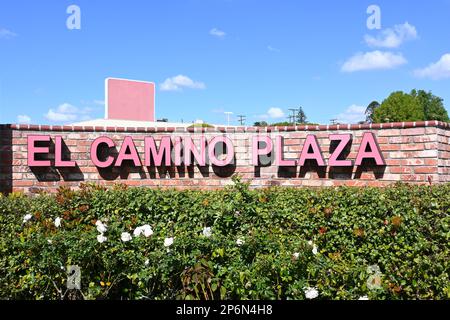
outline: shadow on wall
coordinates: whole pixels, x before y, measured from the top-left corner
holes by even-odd
[[[63,180],[66,181],[84,181],[84,176],[77,164],[75,167],[55,167],[55,161],[54,157],[55,151],[55,144],[51,139],[50,142],[36,142],[36,147],[48,147],[50,152],[47,154],[36,154],[35,157],[36,160],[50,160],[52,166],[46,167],[30,167],[31,172],[35,175],[36,179],[40,182],[54,182]],[[66,144],[62,140],[62,160],[66,161],[71,160],[71,153],[69,149]]]
[[[8,193],[12,192],[12,131],[9,126],[5,125],[1,125],[0,128],[0,193],[8,194]]]
[[[120,167],[111,166],[104,168],[97,167],[97,169],[101,178],[108,181],[114,181],[120,178],[124,180],[128,179],[129,175],[133,173],[138,173],[141,179],[195,178],[196,168],[203,178],[209,178],[212,173],[221,178],[231,177],[236,172],[236,165],[234,162],[224,167],[212,165],[201,166],[197,164],[195,165],[187,165],[177,166],[171,161],[171,166],[155,166],[152,158],[152,165],[147,167],[147,174],[143,166],[135,167],[132,160],[125,160]],[[103,162],[109,157],[117,158],[119,152],[116,146],[112,147],[102,144],[97,148],[97,158]],[[162,159],[162,163],[165,163],[165,154]],[[139,158],[140,163],[143,163],[143,159]],[[222,149],[226,151],[225,145]],[[217,152],[216,150],[216,156],[219,156]],[[235,153],[233,157],[235,160]]]

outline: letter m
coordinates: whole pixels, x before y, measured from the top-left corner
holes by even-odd
[[[154,164],[156,166],[162,166],[163,156],[165,161],[165,166],[171,166],[171,138],[168,136],[163,136],[160,142],[159,151],[157,148],[153,137],[147,137],[143,140],[145,140],[145,157],[144,162],[145,166],[151,166],[151,158],[153,158]]]

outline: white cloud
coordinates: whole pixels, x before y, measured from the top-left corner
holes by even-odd
[[[282,109],[274,107],[273,107],[268,110],[267,115],[271,118],[272,118],[276,119],[285,117],[285,115]]]
[[[210,36],[211,35],[219,38],[224,38],[226,35],[227,34],[223,31],[216,28],[214,28],[209,31]]]
[[[78,108],[68,103],[64,103],[60,105],[59,105],[57,110],[58,110],[59,113],[68,114],[74,114],[79,112]]]
[[[415,27],[407,22],[403,24],[399,25],[395,25],[393,29],[389,28],[384,30],[376,37],[369,35],[365,35],[365,43],[371,47],[398,48],[404,42],[409,40],[413,40],[417,38],[417,31]]]
[[[256,118],[262,120],[277,119],[285,117],[285,115],[282,109],[280,108],[275,107],[271,107],[265,114],[263,114],[256,116]]]
[[[0,31],[0,38],[6,39],[10,39],[17,36],[17,34],[7,29],[3,28],[1,28]]]
[[[27,115],[18,115],[17,118],[17,122],[20,124],[30,124],[31,122],[31,117],[30,117]]]
[[[280,49],[273,47],[269,45],[267,48],[269,51],[276,52],[280,52]]]
[[[105,101],[103,100],[94,100],[94,104],[98,105],[103,106],[105,105]]]
[[[164,82],[160,84],[160,90],[165,91],[179,91],[183,89],[181,88],[200,89],[205,89],[206,87],[204,83],[202,82],[198,82],[194,81],[188,77],[183,75],[177,75],[177,76],[169,78],[167,78]]]
[[[357,123],[366,119],[365,113],[366,109],[366,107],[361,106],[353,104],[354,105],[349,106],[344,112],[339,114],[335,117],[339,124],[340,123],[353,124]]]
[[[363,53],[358,53],[353,56],[346,61],[342,66],[341,71],[346,72],[351,72],[367,70],[384,69],[392,69],[407,63],[407,61],[401,53],[396,54],[396,53],[380,51],[379,50]]]
[[[80,109],[68,103],[64,103],[60,105],[55,109],[51,109],[44,115],[46,119],[55,122],[61,122],[61,123],[78,120],[86,120],[90,119],[89,114],[93,110],[90,108],[86,108]]]
[[[450,52],[442,56],[438,62],[432,63],[428,66],[424,68],[415,70],[414,75],[421,78],[430,78],[434,80],[444,79],[446,78],[450,78]]]

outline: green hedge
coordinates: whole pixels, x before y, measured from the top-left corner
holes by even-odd
[[[397,185],[385,188],[273,188],[250,191],[246,185],[236,181],[235,185],[220,191],[183,191],[130,188],[120,185],[108,190],[84,184],[78,192],[62,188],[57,195],[44,194],[34,197],[13,194],[0,198],[0,299],[60,299],[66,291],[66,266],[77,265],[81,268],[82,293],[86,299],[298,299],[313,298],[316,289],[319,299],[357,299],[366,296],[370,299],[450,299],[449,271],[450,209],[450,185],[430,186]],[[151,226],[153,235],[132,236],[135,228],[147,224]],[[97,220],[107,225],[104,242],[98,242]],[[122,232],[130,232],[133,240],[124,242],[121,238]],[[165,238],[173,238],[173,244],[164,247]],[[55,218],[61,218],[61,226],[55,227]]]

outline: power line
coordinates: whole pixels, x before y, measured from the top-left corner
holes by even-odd
[[[241,126],[243,126],[245,124],[246,116],[244,115],[239,115],[236,117],[240,118],[238,120]]]
[[[332,119],[330,120],[331,124],[334,124],[332,125],[338,124],[338,119]]]
[[[294,126],[296,125],[296,121],[297,115],[296,117],[296,112],[298,112],[298,109],[287,109],[292,112],[292,115],[289,116],[290,122],[292,122]]]

